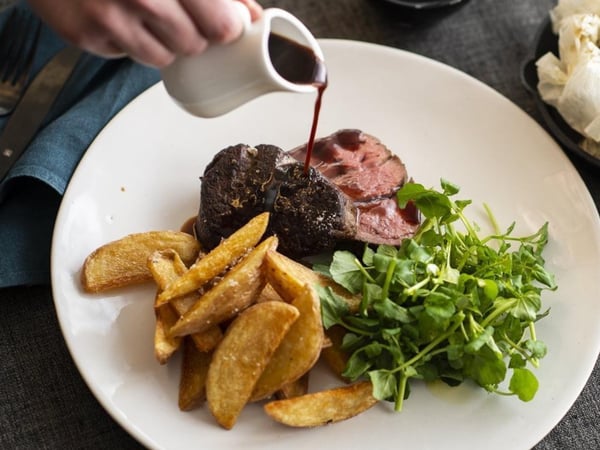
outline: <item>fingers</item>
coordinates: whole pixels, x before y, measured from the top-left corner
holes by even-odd
[[[227,43],[236,39],[243,32],[243,22],[232,0],[179,0],[195,24],[200,34],[210,43]]]
[[[238,1],[246,6],[250,12],[251,16],[251,18],[253,22],[259,19],[262,15],[263,9],[261,5],[254,0],[236,0]]]
[[[194,54],[202,52],[208,46],[208,41],[205,36],[198,33],[195,23],[178,1],[152,0],[136,0],[142,3],[143,8],[138,10],[133,10],[129,12],[133,18],[138,17],[140,21],[149,33],[163,46],[171,52],[177,54]]]
[[[172,62],[176,53],[164,42],[164,36],[168,33],[168,29],[155,26],[157,22],[152,15],[160,14],[160,10],[155,11],[148,9],[140,10],[139,2],[135,1],[119,2],[100,2],[91,0],[82,2],[79,20],[80,28],[74,30],[75,34],[72,39],[75,44],[95,54],[105,57],[114,57],[126,54],[143,64],[156,67],[162,67]],[[194,35],[194,26],[190,23],[187,28],[189,34]],[[186,33],[186,28],[182,27],[178,33]],[[169,23],[166,19],[163,23]]]
[[[64,8],[56,8],[53,0],[29,0],[30,6],[59,34],[68,41],[92,53],[106,57],[114,57],[121,56],[125,53],[135,60],[143,64],[159,68],[170,64],[178,54],[188,55],[201,53],[210,45],[216,43],[228,43],[239,37],[243,30],[243,22],[232,0],[62,0]],[[254,21],[262,15],[262,7],[254,0],[240,0],[249,10]]]
[[[113,41],[135,60],[156,67],[162,67],[171,63],[177,54],[188,55],[202,53],[210,43],[207,37],[199,33],[195,23],[187,12],[177,0],[129,0],[130,7],[123,14],[128,23],[113,29],[114,36]]]
[[[202,53],[209,45],[217,43],[227,43],[237,39],[243,30],[243,22],[231,0],[112,0],[112,8],[93,0],[88,2],[89,6],[87,13],[99,24],[98,40],[87,45],[89,49],[100,55],[110,57],[124,53],[140,63],[155,67],[163,67],[171,63],[177,55],[190,55]],[[240,0],[248,8],[254,21],[262,14],[262,8],[253,0]],[[102,35],[110,36],[110,40],[106,41],[101,40]],[[108,9],[113,13],[107,13]]]
[[[243,30],[243,22],[232,0],[177,0],[173,1],[159,0],[128,0],[139,6],[130,11],[131,15],[143,18],[141,23],[151,35],[153,39],[146,37],[137,44],[146,44],[137,48],[127,44],[130,40],[124,39],[121,45],[126,52],[139,61],[149,61],[154,57],[151,64],[158,67],[164,66],[170,63],[177,54],[190,55],[202,53],[210,44],[221,44],[231,42],[239,37]],[[239,0],[249,9],[252,20],[257,20],[262,14],[262,7],[254,0]],[[164,55],[165,50],[171,54]],[[159,60],[158,52],[162,53]],[[152,52],[153,47],[157,54]]]

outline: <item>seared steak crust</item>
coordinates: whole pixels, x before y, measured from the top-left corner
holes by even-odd
[[[259,145],[255,147],[241,144],[221,150],[207,167],[202,177],[200,209],[195,229],[198,240],[208,249],[215,247],[219,242],[260,212],[271,211],[271,218],[267,233],[281,236],[279,251],[295,258],[333,249],[337,242],[354,238],[356,234],[356,209],[350,200],[325,177],[312,168],[306,176],[303,172],[303,165],[279,148],[271,145]]]

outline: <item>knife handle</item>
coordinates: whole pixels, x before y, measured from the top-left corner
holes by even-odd
[[[0,182],[4,179],[7,174],[21,155],[22,151],[17,151],[7,146],[3,146],[0,151]]]
[[[41,126],[51,107],[71,75],[82,53],[78,48],[67,46],[59,51],[40,71],[26,89],[22,97],[8,120],[4,129],[0,135],[0,182],[3,180],[29,144]]]

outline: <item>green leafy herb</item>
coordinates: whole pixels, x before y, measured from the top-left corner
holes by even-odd
[[[506,395],[515,395],[523,401],[531,401],[538,389],[538,381],[528,366],[536,367],[546,353],[546,345],[536,337],[535,323],[549,313],[542,310],[541,291],[557,289],[553,275],[545,269],[542,254],[548,240],[548,225],[544,224],[535,234],[522,237],[512,237],[514,223],[504,232],[499,231],[495,219],[486,207],[489,216],[496,229],[492,235],[480,238],[477,226],[464,215],[464,209],[472,202],[450,199],[460,191],[456,186],[442,179],[440,191],[425,188],[422,184],[408,183],[397,193],[399,207],[413,201],[425,218],[414,237],[403,241],[401,247],[379,246],[376,250],[366,247],[362,257],[347,251],[335,251],[330,265],[322,270],[351,292],[363,295],[359,311],[351,312],[345,302],[330,289],[320,289],[323,320],[326,328],[339,324],[347,330],[343,344],[350,357],[343,375],[351,379],[368,378],[372,381],[376,399],[394,401],[396,410],[400,410],[410,391],[409,381],[413,379],[427,380],[440,379],[451,385],[457,385],[469,378],[488,391]],[[510,374],[507,392],[499,387]]]

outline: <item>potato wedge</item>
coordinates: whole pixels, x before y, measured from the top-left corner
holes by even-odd
[[[316,285],[324,287],[331,287],[335,293],[345,300],[349,306],[351,311],[357,311],[360,304],[360,296],[351,294],[351,293],[331,279],[314,271],[307,267],[275,251],[268,253],[265,259],[265,269],[267,273],[267,280],[285,301],[290,302],[298,296],[303,289],[304,284],[308,283],[312,286]]]
[[[272,401],[264,405],[264,410],[272,419],[283,424],[294,427],[316,427],[348,419],[361,413],[375,405],[377,401],[372,394],[372,385],[370,381],[364,381],[337,388],[331,389],[288,399]]]
[[[175,251],[169,249],[155,252],[148,258],[148,267],[160,291],[187,271],[187,268],[179,256]],[[159,339],[163,338],[161,334],[165,333],[168,335],[170,330],[180,317],[186,313],[200,297],[198,293],[192,293],[175,299],[171,302],[155,307],[157,314],[157,322],[155,336]],[[193,333],[191,337],[199,351],[205,352],[213,350],[222,338],[223,334],[219,326],[215,325],[200,333]],[[167,343],[163,343],[164,348],[163,352],[168,351]],[[177,336],[169,339],[178,340]]]
[[[265,301],[284,301],[281,297],[270,284],[267,283],[263,289],[260,293],[257,299],[257,303]]]
[[[175,324],[179,317],[179,316],[168,303],[160,308],[155,310],[156,321],[155,325],[154,344],[154,351],[155,357],[160,364],[165,364],[172,355],[180,348],[182,337],[173,337],[169,335],[170,328]]]
[[[307,394],[309,385],[310,372],[307,372],[301,377],[295,381],[287,384],[280,389],[280,390],[276,392],[275,397],[278,399],[287,399]]]
[[[311,283],[315,281],[314,272],[308,268],[296,262],[276,251],[268,252],[265,258],[265,270],[268,284],[279,294],[284,301],[290,303],[302,294],[306,283]]]
[[[81,281],[83,288],[86,292],[94,293],[151,280],[152,276],[147,267],[147,259],[154,251],[168,248],[175,250],[186,264],[191,264],[196,258],[200,250],[200,245],[194,237],[184,232],[172,231],[151,231],[132,234],[99,247],[85,258],[81,273]]]
[[[244,255],[259,242],[267,228],[270,213],[262,213],[252,219],[245,225],[236,231],[230,236],[222,241],[219,245],[198,261],[182,276],[167,286],[158,298],[157,307],[173,299],[199,289],[205,284],[221,273],[230,265]]]
[[[240,413],[250,397],[254,386],[271,357],[290,327],[300,314],[296,308],[283,302],[263,302],[251,306],[236,317],[228,328],[223,340],[215,350],[207,375],[206,393],[209,409],[220,425],[227,429],[232,429]]]
[[[158,289],[162,291],[171,283],[185,273],[188,269],[178,254],[178,253],[171,249],[165,249],[163,250],[158,250],[150,254],[147,260],[147,266]]]
[[[319,299],[315,290],[306,283],[298,297],[290,304],[299,310],[300,316],[291,327],[258,380],[252,394],[251,400],[253,401],[268,397],[288,384],[297,380],[312,368],[318,359],[322,348],[324,334],[322,325]]]
[[[198,350],[203,352],[207,352],[213,350],[220,343],[223,338],[223,333],[221,329],[217,324],[208,328],[201,332],[193,333],[190,336],[195,344]]]
[[[338,325],[334,325],[325,331],[326,336],[329,338],[330,344],[329,346],[323,348],[321,352],[321,357],[326,363],[336,376],[337,376],[343,381],[348,382],[349,380],[342,376],[350,356],[346,351],[342,350],[341,345],[342,347],[343,338],[347,331],[342,327]]]
[[[157,251],[151,254],[147,261],[147,265],[157,286],[159,291],[155,300],[155,309],[159,310],[169,305],[179,316],[182,315],[190,309],[200,296],[197,292],[174,299],[173,302],[157,305],[159,295],[168,285],[181,276],[188,270],[187,268],[177,253],[171,249]]]
[[[171,336],[180,336],[200,332],[231,318],[255,302],[265,283],[265,277],[262,268],[264,257],[267,252],[276,248],[278,243],[277,237],[271,236],[258,245],[241,261],[225,274],[219,282],[202,296],[188,312],[183,315],[170,331]]]
[[[212,355],[212,352],[202,352],[198,350],[191,339],[185,337],[183,347],[183,353],[178,398],[178,406],[181,411],[189,411],[200,405],[204,401],[206,392],[206,379]]]
[[[180,316],[174,309],[171,304],[166,304],[161,307],[155,309],[155,319],[156,317],[154,340],[154,351],[155,357],[160,364],[165,364],[168,360],[179,348],[181,344],[182,338],[169,336],[169,330],[176,322]],[[183,262],[177,253],[171,249],[165,250],[158,250],[152,253],[148,259],[148,267],[157,285],[157,290],[156,299],[169,280],[177,276],[173,265],[176,263],[180,266],[180,272],[187,270]],[[155,265],[150,262],[168,260],[171,266],[161,265],[162,271],[155,271]]]

